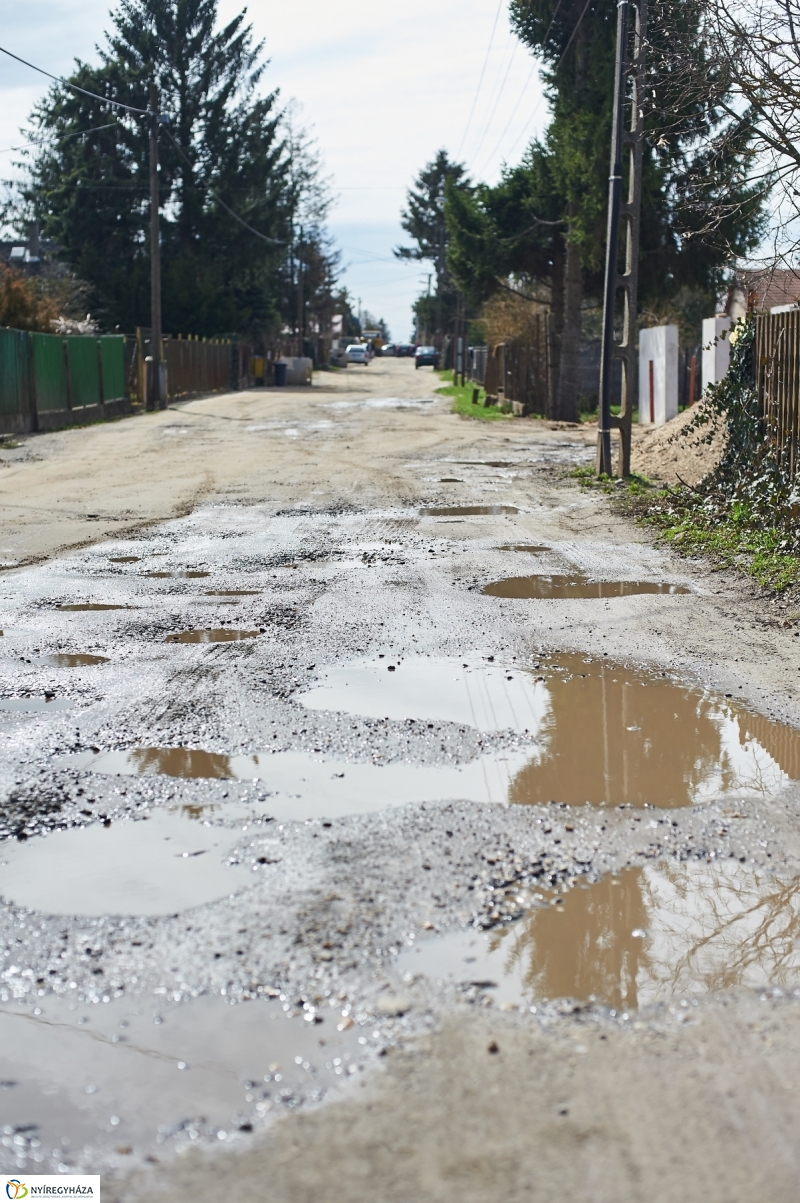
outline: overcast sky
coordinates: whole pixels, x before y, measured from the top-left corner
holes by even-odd
[[[343,253],[344,283],[365,308],[387,320],[395,338],[408,338],[411,328],[410,304],[427,283],[428,265],[398,263],[391,249],[405,238],[398,222],[406,190],[418,171],[442,147],[466,163],[474,179],[495,181],[503,161],[517,162],[526,144],[545,125],[546,109],[532,57],[510,34],[506,0],[416,0],[379,5],[358,0],[335,6],[327,0],[295,0],[291,3],[251,3],[248,14],[271,62],[265,76],[265,88],[279,88],[283,101],[297,100],[300,120],[315,136],[337,200],[329,225]],[[0,44],[56,75],[70,72],[75,56],[93,62],[96,46],[108,24],[109,0],[31,0],[21,5],[5,4]],[[0,54],[0,148],[16,146],[31,108],[47,87],[45,80]],[[12,153],[2,148],[0,167],[4,179],[14,175]],[[221,19],[232,17],[242,6],[238,0],[220,0]]]

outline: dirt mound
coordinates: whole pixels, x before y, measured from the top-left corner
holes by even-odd
[[[650,427],[633,426],[631,466],[633,472],[668,483],[677,483],[681,479],[688,484],[696,484],[719,463],[724,446],[725,436],[721,430],[716,432],[711,442],[698,444],[698,433],[688,433],[682,438],[681,433],[697,412],[695,407],[685,411],[664,426]]]

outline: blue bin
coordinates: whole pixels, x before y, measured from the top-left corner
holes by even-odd
[[[284,362],[276,362],[274,367],[275,377],[275,385],[278,387],[285,386],[286,384],[287,364]]]

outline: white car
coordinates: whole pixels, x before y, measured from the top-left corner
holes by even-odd
[[[370,362],[369,348],[363,344],[351,344],[346,348],[348,361],[355,364],[362,364],[367,367]]]

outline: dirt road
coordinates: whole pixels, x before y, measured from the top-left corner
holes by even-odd
[[[41,436],[1,453],[0,700],[2,828],[0,851],[0,1124],[7,1172],[101,1172],[106,1199],[212,1200],[221,1192],[282,1203],[587,1199],[604,1203],[795,1200],[800,1172],[800,687],[796,628],[750,584],[666,553],[568,476],[571,465],[592,461],[594,432],[523,420],[480,424],[453,416],[429,372],[393,360],[318,378],[311,389],[216,397],[107,426]]]

